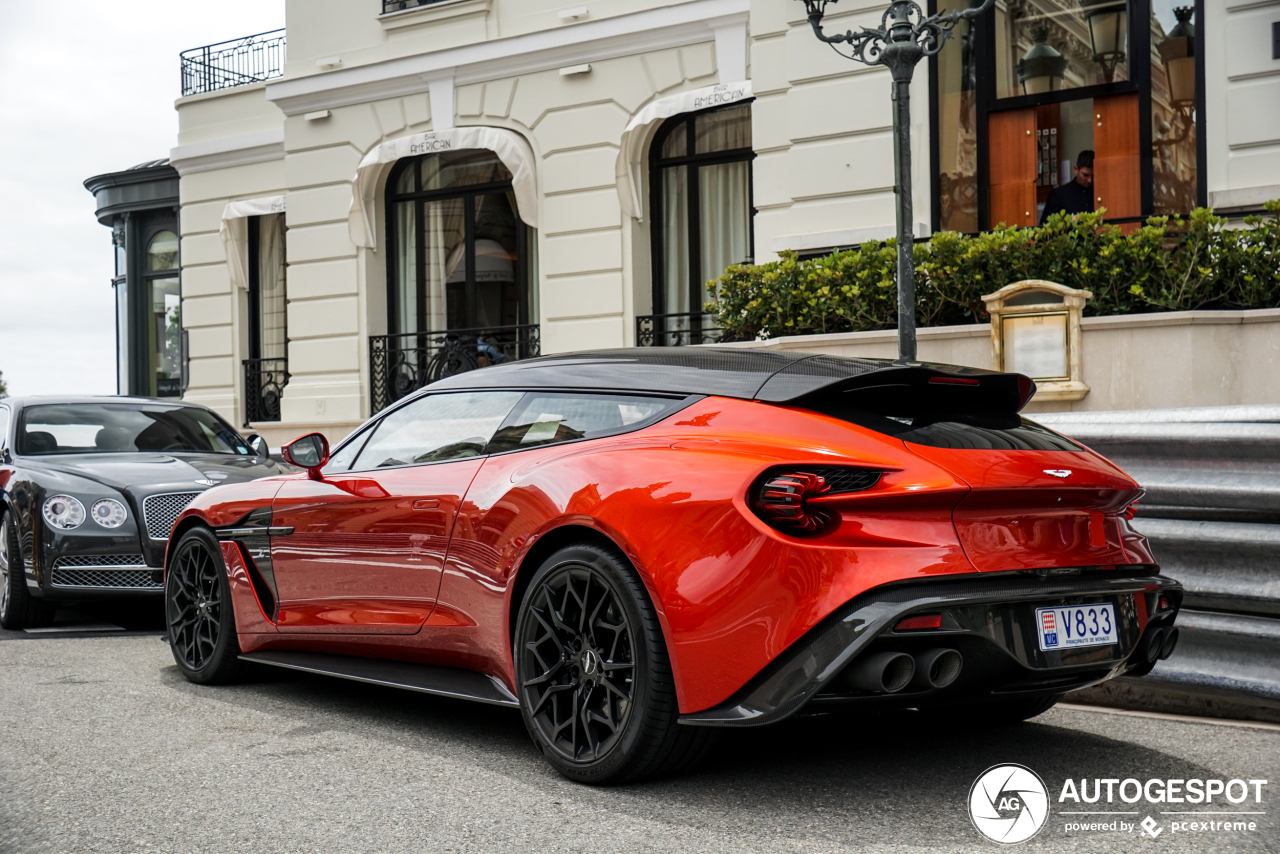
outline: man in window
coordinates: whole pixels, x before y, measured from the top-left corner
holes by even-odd
[[[1047,199],[1039,221],[1042,226],[1051,214],[1061,212],[1076,214],[1094,211],[1093,178],[1094,150],[1083,150],[1079,154],[1073,169],[1075,179],[1052,190]]]

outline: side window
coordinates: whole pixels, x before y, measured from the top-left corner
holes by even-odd
[[[8,408],[4,406],[0,406],[0,448],[7,447],[8,443],[8,431],[10,420],[10,413]]]
[[[370,427],[362,431],[331,456],[329,461],[322,469],[322,474],[332,474],[344,472],[350,469],[356,457],[375,428]]]
[[[431,395],[420,399],[385,417],[376,427],[373,434],[357,458],[352,470],[368,470],[383,467],[462,459],[484,454],[491,437],[523,395],[519,392],[471,392]]]
[[[682,405],[682,400],[624,395],[606,395],[563,393],[529,393],[497,432],[488,449],[489,454],[611,434],[653,422]]]

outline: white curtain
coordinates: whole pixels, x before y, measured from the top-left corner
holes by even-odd
[[[691,311],[689,304],[689,239],[687,181],[687,166],[662,169],[662,198],[663,202],[662,221],[662,242],[664,259],[663,280],[665,292],[664,313],[681,313]]]
[[[465,245],[465,205],[463,199],[447,199],[426,203],[424,236],[426,252],[425,269],[426,276],[427,316],[428,331],[436,331],[448,329],[448,284],[462,282],[465,289],[466,272]]]
[[[749,161],[738,161],[699,168],[701,279],[703,284],[701,302],[705,303],[709,296],[709,284],[722,275],[727,267],[745,262],[751,254],[750,239],[750,208]],[[689,310],[702,310],[700,305]]]
[[[260,334],[260,358],[285,358],[287,354],[287,320],[285,244],[285,217],[283,213],[259,217],[258,266],[258,279]]]
[[[396,204],[395,243],[397,270],[397,279],[395,293],[395,316],[399,327],[391,331],[398,333],[415,331],[417,322],[417,239],[416,202],[404,202]]]

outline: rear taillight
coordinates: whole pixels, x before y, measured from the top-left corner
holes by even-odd
[[[931,614],[927,615],[921,615],[905,618],[900,621],[895,625],[894,630],[899,632],[904,631],[932,630],[941,628],[942,618],[942,614]]]
[[[779,530],[796,533],[815,533],[827,527],[832,520],[833,514],[809,504],[809,500],[829,493],[832,489],[821,476],[804,472],[796,472],[776,475],[767,478],[759,488],[755,497],[754,507],[763,520]]]

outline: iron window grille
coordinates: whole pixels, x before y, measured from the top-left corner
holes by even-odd
[[[636,345],[643,347],[663,347],[723,343],[732,339],[726,331],[715,325],[715,316],[698,312],[637,316],[636,321]]]
[[[494,364],[533,357],[540,355],[540,331],[537,323],[481,329],[460,329],[370,337],[371,414],[376,414],[391,404],[434,381]]]
[[[436,5],[450,1],[448,0],[383,0],[383,14],[387,14],[396,12],[425,6]]]
[[[281,417],[281,401],[283,389],[288,383],[290,377],[287,359],[281,358],[243,359],[245,402],[245,427],[249,427],[251,422],[279,422]]]

